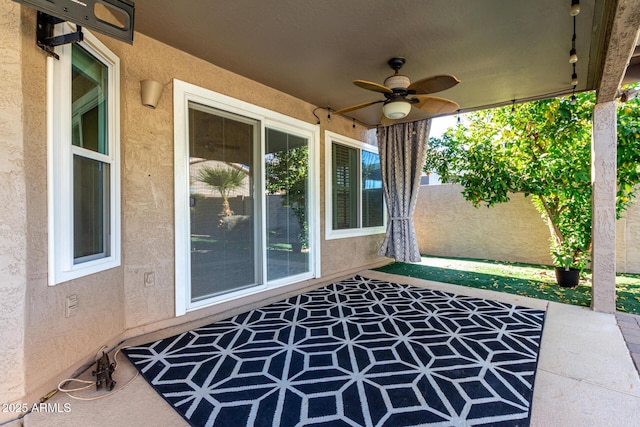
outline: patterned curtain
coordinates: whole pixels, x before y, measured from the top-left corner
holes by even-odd
[[[426,157],[430,120],[423,120],[417,122],[396,124],[388,127],[381,128],[378,132],[378,141],[382,173],[383,186],[387,204],[388,220],[386,235],[378,254],[382,256],[393,258],[400,262],[417,262],[421,261],[413,220],[413,214],[415,209],[421,174]]]

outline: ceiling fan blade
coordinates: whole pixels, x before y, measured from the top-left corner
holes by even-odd
[[[418,95],[413,98],[419,101],[411,105],[435,116],[449,114],[453,113],[460,109],[459,105],[455,102],[447,99],[425,95]]]
[[[439,92],[456,86],[460,81],[458,78],[452,75],[439,75],[430,77],[411,83],[407,89],[410,91],[415,91],[416,94],[427,94]]]
[[[393,90],[387,87],[377,83],[361,80],[356,80],[352,82],[357,86],[364,89],[382,93],[386,93],[391,94],[393,93]]]
[[[344,108],[334,111],[334,113],[339,114],[341,114],[359,109],[372,105],[379,103],[386,102],[383,100],[377,100],[375,101],[370,101],[363,103]]]

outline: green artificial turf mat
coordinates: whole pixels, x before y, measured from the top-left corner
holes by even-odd
[[[555,275],[553,267],[537,265],[462,258],[446,258],[425,256],[421,264],[395,262],[377,269],[377,271],[435,281],[514,294],[551,301],[589,307],[591,303],[592,290],[589,271],[584,276],[577,288],[569,289],[558,286],[555,281]],[[640,315],[640,275],[632,274],[619,274],[617,278],[617,310]]]

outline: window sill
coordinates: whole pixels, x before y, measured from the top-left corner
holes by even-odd
[[[331,230],[326,233],[326,240],[332,240],[337,239],[357,237],[377,235],[386,233],[386,226],[378,226],[380,227],[360,228],[349,229],[339,230]]]

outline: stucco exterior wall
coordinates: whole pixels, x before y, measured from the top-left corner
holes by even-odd
[[[0,5],[0,55],[2,59],[0,66],[0,151],[0,181],[3,189],[0,194],[0,325],[0,401],[8,403],[24,394],[24,316],[26,301],[26,268],[27,264],[26,233],[27,226],[25,213],[27,209],[24,157],[22,118],[23,107],[22,94],[23,85],[21,77],[22,57],[20,8],[17,3],[3,1]]]
[[[123,330],[124,322],[123,268],[119,267],[54,286],[48,286],[47,147],[47,108],[46,99],[47,57],[35,44],[36,12],[27,8],[22,8],[22,97],[24,105],[23,125],[24,153],[22,164],[27,185],[25,197],[26,207],[22,213],[27,217],[26,249],[28,253],[26,283],[27,306],[23,319],[26,340],[24,349],[26,394],[56,388],[53,379],[56,374],[64,373],[68,376],[73,373],[75,363],[85,364],[90,362],[99,348],[110,340],[116,339]],[[66,297],[76,295],[78,303],[78,311],[73,317],[65,317]]]
[[[640,273],[640,204],[637,199],[616,223],[616,267],[618,272]]]
[[[545,223],[529,199],[520,194],[512,194],[510,202],[489,208],[483,207],[475,208],[462,197],[460,185],[440,185],[424,186],[420,188],[414,220],[421,253],[440,256],[464,257],[550,265],[552,261],[549,252],[549,231]],[[640,206],[635,202],[617,223],[617,272],[640,273]]]
[[[380,257],[376,254],[384,239],[384,235],[367,236],[329,240],[325,240],[326,230],[324,218],[326,218],[325,188],[324,184],[325,176],[325,155],[324,144],[332,142],[324,140],[324,128],[321,135],[323,144],[320,152],[321,176],[321,204],[320,208],[322,249],[321,254],[323,275],[330,274],[334,271],[346,271],[356,269],[360,266],[367,265],[389,259]],[[372,130],[365,133],[359,132],[358,128],[354,129],[351,121],[332,119],[330,131],[355,139],[377,146],[376,131]]]
[[[121,87],[122,129],[121,154],[122,158],[123,246],[125,327],[148,331],[154,324],[166,326],[167,320],[173,319],[175,310],[174,243],[174,193],[173,148],[174,144],[172,79],[178,79],[311,123],[317,120],[312,113],[315,106],[211,64],[137,33],[132,46],[100,37],[120,58],[122,70]],[[380,262],[380,258],[368,250],[370,245],[382,240],[380,236],[357,239],[345,239],[340,242],[326,242],[321,236],[321,271],[323,276],[332,275]],[[320,126],[321,144],[325,128],[362,141],[372,133],[359,126],[354,129],[351,122],[336,116],[330,121],[322,120]],[[151,79],[167,84],[155,111],[140,104],[139,82],[145,79]],[[222,310],[233,309],[234,303],[187,314],[175,322],[191,321],[206,315],[213,315]],[[155,286],[147,287],[143,283],[144,272],[154,271],[156,280]],[[320,161],[321,205],[324,197],[324,158]],[[351,253],[350,259],[332,256],[337,253]],[[321,145],[319,152],[325,153]]]
[[[48,263],[46,80],[47,76],[47,57],[35,44],[36,12],[9,0],[0,0],[0,46],[4,59],[0,74],[0,120],[0,175],[4,184],[0,196],[0,319],[3,323],[0,351],[0,395],[3,401],[24,401],[32,403],[78,369],[91,363],[97,350],[104,345],[112,347],[124,338],[184,323],[241,311],[317,285],[322,281],[387,261],[375,254],[383,236],[325,241],[321,230],[321,278],[278,289],[240,301],[234,301],[175,317],[173,97],[171,80],[175,78],[314,124],[317,119],[312,113],[315,106],[220,68],[137,33],[133,46],[93,33],[120,57],[122,254],[122,266],[51,287],[47,285]],[[327,122],[325,115],[320,126],[321,145],[325,129],[371,143],[375,133],[338,116]],[[167,84],[156,110],[145,108],[140,103],[139,81],[151,79]],[[77,294],[78,312],[70,318],[65,318],[65,298]],[[324,157],[320,161],[320,214],[324,217]],[[155,272],[155,285],[148,287],[144,284],[144,272]],[[317,152],[324,156],[322,144]]]

